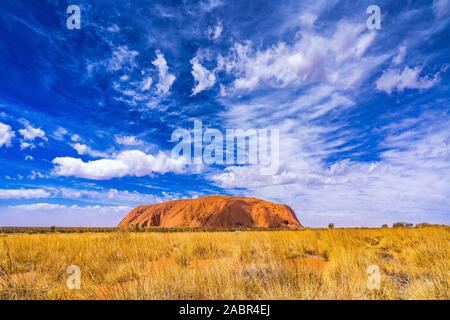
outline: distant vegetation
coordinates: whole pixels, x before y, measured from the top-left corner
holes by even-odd
[[[366,229],[303,229],[299,231],[255,232],[250,231],[222,232],[183,232],[168,233],[156,232],[131,232],[110,228],[92,229],[55,227],[46,229],[46,234],[0,234],[0,299],[443,299],[450,300],[450,280],[448,273],[450,262],[450,227],[439,227]],[[81,290],[70,290],[65,286],[69,275],[66,270],[69,265],[79,266],[81,271]],[[368,289],[368,266],[379,268],[382,281],[379,289]],[[36,227],[33,232],[43,230]],[[19,229],[28,233],[29,229]]]
[[[20,233],[35,234],[58,233],[77,233],[98,232],[116,232],[118,228],[97,228],[93,227],[89,228],[79,227],[59,227],[53,226],[51,227],[0,227],[0,233]]]
[[[394,223],[393,226],[395,228],[410,228],[414,227],[414,224],[405,222],[396,222],[398,223]]]
[[[199,228],[185,227],[170,228],[160,227],[144,227],[135,225],[126,229],[113,227],[59,227],[55,226],[47,227],[0,227],[0,233],[10,234],[15,233],[37,234],[58,233],[99,233],[104,232],[108,233],[115,232],[158,232],[162,233],[179,232],[224,232],[247,231],[285,231],[289,229],[277,228],[268,229],[266,228],[225,228],[197,227]],[[441,225],[425,223],[416,224],[401,222],[393,223],[393,228],[408,228],[445,227],[445,225]],[[327,227],[329,229],[335,229],[335,224],[330,222]],[[347,230],[356,229],[376,229],[374,228],[342,228]],[[291,231],[301,231],[308,230],[308,228],[298,228]],[[388,224],[383,224],[380,228],[389,228]]]
[[[127,232],[153,232],[162,233],[185,232],[223,232],[246,231],[285,231],[288,229],[272,228],[274,229],[260,228],[200,228],[186,227],[182,228],[148,227],[133,226],[128,229],[111,227],[109,228],[101,227],[92,227],[88,228],[84,227],[57,227],[54,226],[50,227],[0,227],[0,233],[11,234],[17,233],[18,234],[24,233],[29,234],[65,233],[96,233]],[[301,231],[306,229],[294,229],[297,231]]]

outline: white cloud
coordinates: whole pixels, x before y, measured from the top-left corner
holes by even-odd
[[[211,27],[211,26],[207,28],[207,34],[209,38],[215,40],[219,39],[223,31],[223,25],[221,21],[218,21],[216,25],[213,27]]]
[[[68,157],[59,157],[54,159],[53,162],[57,166],[53,169],[55,174],[63,176],[71,176],[88,179],[97,180],[106,180],[119,177],[130,176],[135,176],[140,177],[156,173],[163,174],[169,172],[182,172],[186,163],[183,158],[173,159],[161,152],[154,156],[150,154],[146,154],[137,150],[132,150],[120,153],[115,157],[111,159],[103,159],[85,162],[80,159]]]
[[[122,69],[125,65],[133,67],[137,65],[135,63],[135,59],[138,55],[138,52],[134,50],[128,50],[130,49],[126,46],[120,46],[114,51],[111,58],[108,62],[107,66],[109,71],[117,71]]]
[[[66,206],[57,204],[43,203],[35,203],[33,204],[28,204],[12,206],[8,206],[11,208],[15,208],[23,210],[32,211],[41,210],[56,209],[60,209],[67,208]]]
[[[386,93],[390,94],[395,91],[401,92],[407,89],[428,89],[439,83],[440,79],[440,74],[439,72],[435,74],[431,77],[421,77],[422,67],[414,67],[416,68],[405,67],[403,70],[399,69],[389,69],[384,71],[381,77],[377,80],[376,85],[377,90],[386,92]]]
[[[20,145],[20,149],[23,150],[30,148],[28,149],[34,149],[36,148],[34,144],[23,141],[21,141]]]
[[[23,137],[23,139],[29,141],[33,141],[37,138],[39,138],[45,141],[47,141],[47,139],[43,130],[39,128],[35,128],[30,125],[29,123],[25,123],[25,127],[24,129],[20,129],[19,132]]]
[[[87,145],[78,143],[77,143],[73,145],[73,147],[77,152],[79,155],[83,155],[88,153],[90,150],[90,149]]]
[[[110,32],[111,32],[115,33],[120,32],[120,27],[115,24],[114,24],[106,29]]]
[[[256,50],[251,42],[235,44],[232,54],[218,59],[218,69],[235,76],[233,87],[226,88],[230,97],[222,99],[227,111],[223,113],[226,128],[259,128],[278,129],[280,133],[279,148],[280,171],[274,175],[261,175],[260,166],[232,166],[210,176],[211,180],[220,186],[244,194],[282,202],[292,206],[304,224],[310,226],[323,226],[330,222],[331,217],[339,216],[334,222],[346,221],[346,225],[361,225],[367,221],[367,214],[373,215],[363,200],[357,201],[361,186],[346,183],[350,176],[338,176],[326,166],[326,160],[344,151],[349,152],[356,147],[351,139],[355,134],[346,122],[347,116],[340,117],[343,111],[356,106],[353,93],[359,89],[364,80],[369,78],[382,63],[391,58],[390,54],[371,55],[368,50],[374,42],[377,33],[367,31],[365,24],[339,20],[333,28],[334,32],[321,34],[316,31],[317,15],[304,13],[299,34],[292,44],[278,42],[267,48]],[[254,90],[268,86],[283,90],[262,90],[250,98],[240,100],[241,90]],[[371,171],[370,165],[361,171]],[[335,208],[330,208],[335,203]]]
[[[15,135],[15,133],[10,126],[1,122],[0,123],[0,147],[7,146],[5,147],[10,147],[12,144],[12,139]]]
[[[111,189],[88,190],[82,189],[59,188],[57,189],[49,190],[54,197],[60,197],[66,199],[85,199],[103,203],[113,204],[136,205],[149,204],[178,199],[179,197],[175,195],[170,195],[166,194],[161,197],[150,194],[145,194],[134,191]]]
[[[323,226],[330,222],[345,226],[377,226],[397,220],[409,220],[413,222],[428,221],[438,223],[448,222],[450,185],[444,183],[450,176],[448,165],[448,148],[450,139],[442,124],[436,127],[436,119],[428,123],[437,136],[431,141],[421,141],[420,146],[431,145],[434,150],[428,150],[429,158],[415,159],[419,146],[418,141],[430,135],[430,131],[415,132],[412,127],[414,138],[404,140],[396,146],[387,137],[383,149],[392,151],[377,154],[380,158],[369,163],[345,160],[337,160],[329,165],[330,159],[359,159],[366,151],[361,151],[360,144],[365,143],[358,128],[349,124],[348,114],[342,112],[358,106],[359,90],[363,81],[373,76],[378,67],[395,56],[387,52],[374,55],[369,49],[374,43],[375,33],[369,33],[363,25],[342,21],[338,22],[332,33],[318,34],[315,27],[315,20],[313,16],[308,24],[307,18],[303,23],[299,36],[292,44],[278,42],[267,48],[256,50],[251,42],[235,44],[232,54],[218,59],[218,68],[235,77],[233,85],[227,88],[229,98],[223,98],[225,126],[229,128],[277,128],[280,133],[280,169],[277,174],[270,176],[261,175],[260,166],[232,166],[210,175],[211,181],[233,193],[259,197],[288,204],[294,208],[302,222],[308,226]],[[255,90],[268,86],[283,90],[262,90],[251,96],[240,100],[241,90]],[[406,47],[399,52],[398,63],[406,57]],[[436,191],[426,192],[428,186],[436,186]],[[393,137],[397,133],[389,131],[386,135]],[[408,152],[401,155],[406,146]],[[399,159],[404,159],[403,163],[396,163]]]
[[[283,163],[279,174],[272,176],[261,176],[259,168],[251,166],[243,167],[229,167],[223,173],[212,175],[212,180],[226,188],[244,188],[247,194],[260,197],[282,201],[294,207],[305,224],[311,226],[325,225],[329,222],[335,222],[344,226],[378,226],[384,223],[392,223],[398,220],[405,220],[417,223],[425,220],[434,223],[448,223],[448,209],[450,205],[450,186],[448,182],[450,178],[450,136],[447,126],[449,119],[448,115],[436,113],[405,121],[384,129],[386,137],[381,146],[386,150],[380,154],[380,160],[369,162],[359,162],[347,160],[338,161],[328,167],[318,158],[300,154],[294,144],[283,140],[283,148],[289,151],[280,158],[290,160]],[[308,145],[315,145],[309,138]],[[324,148],[323,141],[318,147]]]
[[[300,24],[304,27],[311,28],[315,23],[318,17],[314,14],[310,12],[305,12],[301,14],[299,20],[300,20]]]
[[[77,134],[75,134],[71,136],[71,141],[75,142],[79,142],[81,139],[79,135]]]
[[[33,180],[34,180],[38,178],[44,178],[46,177],[43,173],[35,171],[31,171],[31,173],[28,177],[28,179]]]
[[[234,45],[231,55],[219,62],[219,67],[235,76],[234,87],[241,90],[252,90],[263,84],[279,87],[284,87],[294,83],[301,83],[305,84],[315,81],[327,82],[343,89],[353,87],[365,78],[369,72],[382,62],[387,57],[363,57],[374,40],[377,33],[368,32],[364,24],[356,24],[346,21],[342,21],[337,24],[335,33],[328,37],[315,33],[310,29],[303,30],[294,44],[290,45],[280,42],[265,50],[255,50],[251,42],[238,43]]]
[[[169,72],[169,69],[167,63],[163,54],[158,50],[157,52],[156,50],[156,59],[152,61],[153,65],[158,68],[159,74],[159,81],[157,85],[156,85],[158,93],[167,94],[176,78],[174,75]]]
[[[205,0],[201,2],[200,1],[200,6],[201,10],[209,12],[210,11],[214,10],[214,9],[223,5],[223,1],[221,0]]]
[[[63,127],[58,127],[53,134],[53,137],[57,140],[62,141],[64,138],[68,133],[67,129],[66,129]]]
[[[196,82],[196,86],[194,87],[192,91],[192,95],[195,95],[204,90],[213,87],[216,82],[216,78],[213,72],[210,71],[203,67],[200,63],[197,57],[194,57],[191,61],[192,66],[192,70],[191,73],[194,78]]]
[[[115,138],[116,143],[127,146],[138,146],[143,144],[143,141],[142,141],[138,139],[134,136],[126,136],[116,135]]]
[[[114,205],[137,205],[157,203],[166,201],[179,199],[179,196],[175,194],[164,194],[161,196],[150,194],[145,194],[134,191],[111,189],[95,188],[97,189],[79,189],[65,188],[45,187],[47,188],[31,189],[0,189],[0,199],[28,199],[51,198],[76,200],[80,200],[103,204]],[[32,173],[28,178],[33,180],[37,178],[44,178],[45,176],[39,172],[32,171]]]
[[[28,149],[32,149],[36,148],[36,144],[33,142],[37,139],[41,139],[43,141],[48,141],[48,140],[45,133],[42,129],[31,126],[27,121],[22,122],[24,123],[25,128],[19,130],[19,133],[22,135],[23,139],[22,137],[20,144],[20,149],[23,150]],[[43,146],[42,142],[38,144]]]
[[[439,18],[450,15],[450,1],[448,0],[434,0],[433,2],[433,6],[437,17]]]
[[[220,87],[219,96],[221,97],[225,97],[227,94],[225,86],[223,84],[219,84],[221,85],[218,87]]]
[[[0,199],[30,199],[47,198],[51,196],[51,194],[45,190],[43,189],[0,189]]]
[[[117,225],[120,221],[132,208],[127,206],[110,206],[92,205],[84,206],[47,203],[35,203],[33,204],[26,204],[11,206],[0,207],[0,216],[3,221],[8,221],[8,225],[21,226],[44,226],[48,227],[53,225],[58,226],[65,227],[112,227]]]
[[[399,65],[399,64],[403,63],[405,57],[407,52],[407,47],[404,45],[399,47],[399,51],[397,55],[393,58],[393,62],[395,65]]]
[[[78,142],[72,145],[72,147],[76,150],[79,155],[88,155],[92,157],[107,157],[108,155],[108,153],[92,149],[92,148],[85,144],[79,143]]]
[[[151,77],[148,77],[146,78],[142,81],[140,89],[143,91],[148,91],[146,90],[150,89],[151,85],[152,85],[153,81]]]

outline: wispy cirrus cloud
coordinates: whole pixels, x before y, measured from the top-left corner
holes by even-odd
[[[236,77],[233,82],[234,88],[244,90],[252,90],[264,84],[279,88],[294,84],[306,84],[315,81],[325,81],[345,88],[353,86],[363,79],[368,73],[372,69],[383,61],[382,57],[362,58],[376,37],[376,33],[368,32],[363,24],[357,24],[342,20],[336,26],[336,31],[330,36],[324,36],[310,29],[300,33],[298,40],[291,45],[280,41],[266,50],[256,50],[251,42],[236,43],[228,57],[222,58],[218,66]]]
[[[13,205],[5,207],[0,207],[0,225],[17,226],[24,226],[47,227],[51,226],[70,227],[93,227],[97,226],[104,227],[115,227],[123,217],[132,208],[127,206],[111,206],[91,205],[87,206],[58,204],[42,202],[38,203],[17,205]]]
[[[144,203],[149,204],[165,201],[179,199],[181,196],[175,193],[170,194],[163,191],[160,195],[151,194],[147,194],[135,191],[99,188],[100,187],[87,189],[85,188],[64,188],[66,187],[57,188],[50,186],[44,186],[40,188],[1,189],[0,190],[0,199],[7,200],[16,200],[25,199],[29,200],[50,199],[57,199],[66,201],[71,200],[79,200],[85,203],[125,205],[136,205]]]
[[[367,112],[361,105],[361,91],[367,92],[365,88],[374,86],[371,82],[390,61],[396,66],[407,64],[407,52],[415,48],[406,47],[390,50],[378,50],[377,35],[352,19],[336,21],[334,32],[324,33],[315,29],[321,15],[311,14],[313,18],[300,21],[303,27],[294,43],[277,42],[266,49],[258,50],[249,42],[235,44],[231,55],[219,58],[219,68],[234,77],[228,91],[231,96],[223,99],[227,109],[223,114],[229,127],[267,127],[280,129],[280,171],[272,176],[261,175],[259,166],[231,166],[210,176],[210,180],[231,191],[285,202],[293,206],[307,225],[324,225],[332,220],[344,225],[376,225],[401,219],[416,221],[425,220],[445,222],[448,204],[445,197],[450,191],[443,181],[449,178],[448,166],[442,166],[448,154],[448,134],[442,125],[441,119],[448,119],[447,115],[433,114],[426,122],[424,116],[421,130],[413,126],[406,129],[411,139],[406,136],[396,145],[391,144],[397,132],[386,130],[381,133],[373,128],[372,136],[384,137],[376,148],[377,156],[365,160],[367,136],[357,125],[352,124],[356,114]],[[441,65],[441,72],[431,74],[422,73],[422,68],[388,67],[376,83],[378,89],[391,93],[395,90],[400,92],[406,89],[430,89],[439,84],[441,74],[447,67]],[[417,153],[424,145],[430,145],[429,155],[439,154],[438,158],[419,157]],[[434,194],[425,193],[428,185],[439,186]],[[393,159],[405,159],[400,164]],[[242,92],[246,92],[245,98],[241,98]],[[432,166],[425,170],[427,162]],[[427,126],[431,131],[423,132]],[[372,130],[369,125],[364,130]]]
[[[446,0],[434,0],[433,2],[433,6],[436,14],[438,18],[444,17],[450,15],[450,1]]]
[[[261,176],[257,167],[232,167],[225,173],[211,177],[226,188],[246,188],[258,196],[280,198],[298,207],[307,223],[313,225],[318,223],[327,216],[344,225],[362,225],[362,216],[371,216],[373,221],[365,221],[364,225],[375,226],[383,222],[393,222],[400,217],[416,222],[433,220],[444,224],[450,204],[447,196],[450,191],[450,187],[447,182],[450,178],[450,136],[445,124],[449,119],[449,115],[437,113],[404,120],[404,127],[396,126],[386,128],[386,137],[382,144],[386,151],[382,152],[378,161],[366,162],[343,160],[336,162],[329,166],[317,161],[315,165],[305,162],[299,163],[297,158],[294,163],[287,163],[278,175],[270,176]],[[429,187],[434,186],[431,193]]]
[[[23,188],[19,189],[0,189],[0,199],[31,199],[46,198],[50,196],[51,194],[45,190],[43,189],[26,189]]]
[[[137,66],[135,60],[139,53],[135,50],[131,50],[126,46],[120,46],[113,51],[111,59],[107,62],[107,66],[108,70],[113,71],[118,71],[124,69],[124,67],[133,68]]]
[[[401,92],[407,89],[428,89],[438,84],[440,80],[440,72],[437,73],[431,76],[425,77],[427,76],[421,77],[420,75],[424,67],[413,67],[415,68],[405,67],[403,70],[399,69],[391,69],[385,70],[381,77],[377,80],[376,85],[377,90],[383,91],[389,94],[395,91]]]

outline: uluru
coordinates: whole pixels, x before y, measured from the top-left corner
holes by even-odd
[[[230,196],[213,195],[194,199],[186,199],[169,201],[156,204],[138,206],[129,212],[123,220],[119,223],[118,227],[123,228],[136,227],[157,227],[174,228],[178,227],[207,228],[286,228],[293,229],[302,227],[293,210],[287,205],[275,203],[255,198]]]

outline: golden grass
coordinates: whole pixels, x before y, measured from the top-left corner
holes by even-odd
[[[433,227],[416,229],[351,229],[286,231],[266,232],[226,232],[134,233],[127,232],[71,234],[18,234],[0,235],[0,299],[450,299],[449,267],[450,263],[450,227]],[[68,265],[78,265],[81,269],[81,290],[69,290],[66,286],[68,275],[66,271]],[[378,265],[381,270],[381,288],[376,290],[367,289],[368,265]]]

